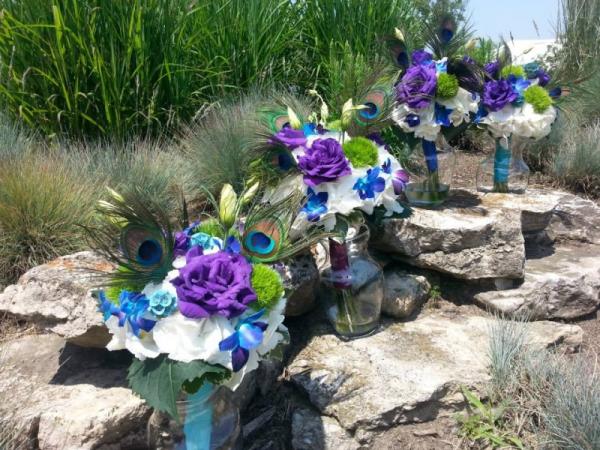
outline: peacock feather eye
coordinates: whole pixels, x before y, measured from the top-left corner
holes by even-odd
[[[266,218],[249,225],[245,231],[242,239],[242,243],[246,254],[258,261],[265,261],[277,254],[281,248],[284,232],[282,222],[277,218]]]
[[[259,231],[255,232],[251,232],[246,238],[245,242],[248,249],[256,253],[263,254],[271,253],[275,245],[275,241],[270,237]]]
[[[152,239],[153,240],[147,240],[141,243],[138,249],[136,260],[143,265],[154,265],[159,263],[161,259],[163,254],[162,249],[160,245],[157,241]]]
[[[367,107],[366,108],[360,111],[360,115],[364,118],[368,120],[374,119],[374,118],[378,116],[379,112],[379,108],[376,104],[371,102],[368,102],[363,104]]]
[[[366,106],[366,108],[359,110],[355,117],[355,121],[357,125],[365,127],[370,125],[374,122],[381,120],[386,112],[389,108],[391,95],[390,90],[383,86],[376,86],[363,97],[360,102],[361,104]]]
[[[135,227],[126,227],[123,231],[121,237],[121,248],[123,249],[125,257],[131,262],[138,264],[145,267],[156,266],[162,262],[165,251],[162,236],[156,234],[153,230]]]

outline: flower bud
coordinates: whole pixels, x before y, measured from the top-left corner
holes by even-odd
[[[299,119],[295,112],[288,106],[287,109],[287,113],[289,118],[289,122],[293,129],[301,129],[302,127],[302,123]]]
[[[404,43],[405,39],[403,34],[401,30],[397,28],[394,29],[394,34],[395,38]]]
[[[243,194],[240,200],[241,204],[241,205],[245,205],[249,203],[254,197],[258,191],[259,187],[259,182],[256,182],[250,186]]]
[[[230,184],[225,184],[222,189],[220,196],[219,211],[219,218],[223,225],[228,229],[232,227],[236,219],[237,201],[237,195]]]

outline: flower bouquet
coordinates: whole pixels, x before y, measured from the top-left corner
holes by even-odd
[[[301,192],[306,200],[300,211],[297,226],[301,228],[314,221],[322,221],[327,231],[336,231],[337,237],[329,238],[329,252],[331,267],[324,272],[322,280],[326,288],[324,294],[329,305],[327,315],[341,336],[358,336],[372,331],[378,324],[383,293],[381,268],[369,256],[366,247],[369,237],[360,212],[370,215],[377,208],[383,208],[387,216],[404,211],[397,199],[408,181],[408,175],[390,152],[379,134],[375,133],[376,125],[384,120],[392,103],[392,89],[382,84],[370,89],[361,99],[360,105],[354,106],[352,100],[346,102],[339,117],[331,119],[328,106],[322,101],[320,114],[312,113],[303,121],[290,107],[281,127],[272,128],[267,145],[278,153],[277,162],[284,173],[270,193],[269,199]]]
[[[436,145],[436,142],[444,142],[440,132],[443,128],[456,127],[471,121],[471,115],[477,113],[479,97],[475,92],[471,92],[461,86],[460,74],[467,71],[467,61],[453,61],[446,58],[435,61],[432,54],[424,50],[417,50],[412,53],[412,64],[406,71],[396,87],[397,99],[398,104],[393,113],[393,119],[403,132],[413,134],[416,138],[420,138],[426,165],[426,172],[423,180],[412,183],[407,186],[405,193],[410,203],[417,206],[432,207],[441,205],[448,196],[454,161],[449,161],[444,169],[448,171],[442,177],[438,152],[443,151],[443,145]]]
[[[237,414],[233,413],[222,386],[235,390],[247,373],[257,368],[259,362],[287,340],[287,329],[283,326],[285,301],[281,277],[269,264],[288,257],[317,242],[323,236],[317,229],[309,229],[297,243],[290,240],[290,229],[302,197],[292,195],[274,203],[248,206],[259,185],[253,186],[238,197],[230,186],[225,185],[219,202],[206,192],[213,213],[173,234],[168,215],[136,191],[121,194],[111,191],[111,200],[100,202],[99,212],[105,220],[103,224],[89,231],[94,246],[118,267],[103,277],[104,288],[96,293],[100,309],[113,339],[106,345],[109,350],[126,349],[135,356],[128,377],[131,388],[165,419],[150,420],[159,429],[149,433],[152,439],[160,439],[162,443],[148,442],[151,447],[161,447],[168,439],[173,448],[205,449],[233,447],[239,431]]]
[[[495,154],[483,162],[478,170],[477,183],[478,190],[486,192],[513,193],[523,193],[528,185],[529,169],[522,157],[522,146],[526,139],[539,139],[549,134],[557,114],[553,104],[553,97],[560,95],[560,88],[549,92],[546,88],[550,82],[550,77],[537,63],[531,63],[523,66],[503,65],[499,60],[486,64],[484,68],[488,78],[484,83],[480,111],[477,118],[477,122],[485,125],[496,141]]]
[[[413,182],[406,187],[405,194],[411,204],[423,207],[435,207],[441,205],[448,196],[453,175],[455,158],[452,149],[445,140],[444,134],[455,134],[463,130],[471,121],[478,109],[479,95],[483,78],[477,65],[468,57],[457,54],[464,49],[470,36],[469,30],[458,26],[456,21],[451,15],[443,13],[434,15],[426,26],[429,35],[425,37],[426,47],[409,52],[402,32],[396,28],[394,35],[386,38],[394,61],[401,71],[401,76],[396,85],[396,104],[391,117],[411,147],[414,140],[418,138],[424,158],[416,158],[410,163]]]

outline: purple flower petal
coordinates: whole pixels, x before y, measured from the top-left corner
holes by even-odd
[[[248,360],[249,356],[249,351],[241,347],[237,347],[232,353],[232,367],[234,372],[241,370]]]

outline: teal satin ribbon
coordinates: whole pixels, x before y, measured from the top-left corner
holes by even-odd
[[[510,168],[511,160],[511,153],[510,149],[505,146],[501,144],[502,140],[498,139],[497,141],[495,154],[494,159],[494,183],[507,183],[509,179]]]
[[[204,383],[197,393],[189,395],[187,399],[188,402],[184,425],[185,447],[177,450],[210,450],[212,429],[213,407],[211,403],[207,401],[214,387],[211,383]]]

